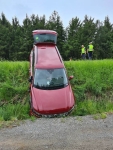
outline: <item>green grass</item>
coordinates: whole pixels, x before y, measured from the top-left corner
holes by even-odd
[[[88,61],[75,61],[65,62],[65,65],[67,69],[68,75],[74,75],[74,79],[71,82],[76,98],[80,101],[82,100],[93,99],[95,100],[106,99],[112,100],[113,98],[113,60],[98,60],[92,61],[86,60]]]
[[[29,117],[29,113],[28,96],[29,95],[28,90],[29,83],[28,82],[29,71],[28,70],[28,62],[13,62],[3,61],[5,62],[0,62],[0,120],[6,120],[4,121],[10,120],[13,118],[17,118],[17,120],[23,119],[27,119]]]
[[[97,114],[92,117],[96,120],[101,119],[106,119],[107,118],[107,114],[105,113],[99,113],[101,114]]]
[[[18,120],[22,120],[28,118],[29,118],[29,107],[28,103],[24,105],[23,106],[20,102],[20,104],[14,104],[16,105],[12,104],[8,104],[2,107],[2,110],[0,107],[0,116],[6,121],[10,120],[14,120],[14,118]]]
[[[109,100],[102,100],[98,101],[92,100],[86,100],[79,102],[77,100],[77,106],[73,111],[71,115],[74,116],[82,116],[89,115],[100,114],[105,112],[109,113],[113,113],[113,102]]]
[[[84,61],[72,61],[64,62],[66,67],[68,76],[73,75],[74,77],[75,78],[70,81],[76,98],[76,103],[77,107],[74,110],[71,115],[73,116],[77,116],[90,115],[90,114],[95,115],[95,118],[105,118],[105,112],[112,113],[113,111],[113,60],[97,60],[91,61],[88,60]],[[29,95],[28,90],[29,84],[28,80],[29,74],[29,63],[27,62],[15,62],[1,61],[0,64],[0,120],[1,122],[5,120],[6,121],[10,120],[14,121],[15,120],[20,120],[30,118],[29,115],[29,103],[28,105]],[[32,121],[35,118],[31,118]],[[95,114],[100,114],[100,117],[99,115]]]
[[[74,77],[73,81],[72,79],[71,82],[72,88],[74,92],[76,99],[77,108],[73,111],[72,115],[81,115],[81,116],[85,115],[101,113],[106,112],[113,112],[113,60],[99,60],[91,61],[88,60],[84,61],[71,61],[65,62],[65,64],[67,71],[68,76],[73,75]]]
[[[11,62],[5,61],[7,62],[0,62],[0,102],[1,100],[4,101],[11,101],[15,96],[19,95],[18,99],[23,97],[27,91],[28,89],[28,79],[27,81],[28,77],[28,62]]]

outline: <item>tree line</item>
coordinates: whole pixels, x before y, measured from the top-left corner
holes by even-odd
[[[94,18],[88,17],[87,15],[85,16],[83,21],[82,21],[77,17],[71,19],[69,23],[68,27],[64,28],[63,23],[58,13],[58,12],[54,11],[51,15],[47,21],[45,15],[44,15],[40,17],[37,15],[32,14],[29,18],[27,14],[26,17],[23,21],[22,25],[19,24],[19,20],[16,18],[18,17],[12,18],[12,23],[9,22],[6,17],[4,13],[1,13],[0,22],[0,59],[11,60],[29,60],[29,55],[31,50],[33,46],[33,41],[32,32],[33,30],[42,29],[47,29],[56,31],[58,34],[57,46],[64,60],[69,60],[70,56],[71,57],[76,60],[77,59],[81,59],[81,45],[88,46],[89,42],[93,42],[94,48],[94,52],[93,59],[104,59],[113,58],[113,24],[110,23],[110,20],[108,16],[107,16],[103,22],[99,20],[94,21]]]

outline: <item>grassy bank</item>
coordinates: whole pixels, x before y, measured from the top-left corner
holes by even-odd
[[[7,62],[0,62],[0,120],[6,120],[4,121],[10,120],[17,119],[24,119],[29,117],[28,110],[29,110],[28,99],[28,62],[11,62],[5,61]]]
[[[65,64],[67,71],[68,75],[74,75],[74,79],[70,81],[76,98],[77,109],[73,111],[72,115],[83,115],[100,113],[105,112],[113,112],[113,60],[97,60],[93,61],[71,61],[65,62]],[[29,84],[28,82],[29,70],[28,72],[29,67],[29,63],[27,62],[11,62],[5,61],[7,62],[0,62],[0,120],[12,120],[16,119],[19,120],[29,118],[29,106],[28,102],[29,98],[28,88]]]
[[[93,61],[71,61],[65,62],[66,70],[67,68],[68,75],[74,75],[74,79],[71,82],[72,87],[76,98],[77,104],[77,108],[73,113],[73,115],[84,115],[100,113],[107,112],[113,112],[113,60],[97,60]]]

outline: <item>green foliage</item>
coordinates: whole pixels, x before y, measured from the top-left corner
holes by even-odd
[[[10,120],[14,120],[14,118],[17,118],[17,120],[20,120],[29,118],[29,105],[28,104],[24,105],[20,104],[14,104],[16,105],[12,104],[6,104],[8,105],[4,105],[4,106],[0,108],[0,114],[1,118],[2,118],[6,121]]]
[[[16,96],[18,101],[20,99],[24,96],[28,89],[28,80],[27,82],[28,74],[28,62],[11,62],[5,61],[7,62],[0,62],[0,78],[1,76],[0,81],[0,102],[2,101],[6,102],[4,101],[14,101],[14,100]]]
[[[100,113],[102,114],[97,114],[92,117],[96,120],[100,119],[104,119],[107,118],[107,114],[105,113]]]
[[[106,99],[106,95],[109,96],[111,95],[111,98],[109,99],[112,99],[113,91],[112,93],[113,87],[113,60],[98,60],[92,61],[86,60],[88,61],[75,61],[65,62],[65,65],[67,69],[68,73],[68,75],[74,75],[74,79],[71,81],[72,87],[75,93],[76,98],[81,101],[82,100],[88,99],[92,99],[92,98],[97,100],[98,99],[102,98]]]
[[[28,100],[28,79],[28,62],[13,62],[3,61],[5,62],[0,62],[0,98],[0,120],[4,119],[5,120],[11,120],[15,118],[20,119],[24,119],[29,117],[29,112],[28,114],[29,109]]]
[[[88,61],[73,61],[65,62],[65,65],[67,69],[68,76],[73,75],[74,77],[74,79],[70,81],[76,98],[77,109],[76,107],[72,114],[75,115],[84,115],[100,113],[104,112],[108,112],[113,111],[113,60],[104,60],[92,61],[86,60]]]
[[[64,60],[69,60],[70,56],[71,57],[75,60],[76,59],[80,59],[81,57],[81,45],[84,45],[87,49],[90,41],[91,42],[92,41],[94,46],[94,50],[93,59],[100,59],[113,58],[113,27],[108,17],[105,17],[104,23],[99,20],[95,20],[94,22],[94,18],[89,18],[86,14],[83,21],[79,20],[77,17],[70,19],[68,27],[65,29],[63,25],[63,23],[57,11],[53,11],[53,12],[49,18],[49,20],[46,20],[46,16],[44,15],[40,17],[37,15],[32,14],[30,17],[27,14],[24,20],[22,25],[19,24],[19,20],[16,17],[12,19],[12,24],[10,24],[3,13],[1,14],[0,23],[0,59],[11,60],[24,60],[24,61],[29,59],[29,54],[32,48],[33,44],[32,32],[33,30],[42,29],[53,30],[57,31],[58,35],[57,46]]]
[[[72,115],[75,116],[82,116],[94,114],[101,114],[100,118],[104,118],[105,117],[104,112],[113,112],[113,101],[105,100],[96,101],[94,100],[86,100],[82,101],[77,101],[77,107],[73,110]]]
[[[95,115],[95,119],[108,117],[103,113],[108,112],[110,113],[113,112],[113,60],[98,60],[92,61],[86,60],[88,61],[70,61],[64,62],[66,67],[68,76],[73,75],[74,77],[71,81],[70,80],[72,87],[76,100],[75,104],[78,106],[73,110],[72,115],[75,116],[81,116],[86,115],[93,114]],[[29,87],[28,79],[29,73],[28,75],[29,63],[27,62],[15,62],[1,61],[0,64],[0,117],[0,121],[6,120],[20,120],[29,118],[29,104],[28,99],[29,101],[28,85]],[[34,117],[32,117],[31,120],[34,120]],[[98,115],[97,115],[94,114],[98,114],[99,114],[99,118]]]

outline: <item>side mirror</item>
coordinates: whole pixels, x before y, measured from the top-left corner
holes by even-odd
[[[69,79],[70,80],[74,78],[74,76],[69,76],[68,80]]]
[[[31,77],[27,80],[30,82],[32,82],[33,78],[33,76],[29,76]]]

